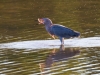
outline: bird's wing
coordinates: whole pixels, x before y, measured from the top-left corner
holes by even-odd
[[[51,28],[53,32],[56,36],[61,37],[69,38],[74,36],[75,34],[76,33],[72,30],[66,27],[59,25],[53,25]]]

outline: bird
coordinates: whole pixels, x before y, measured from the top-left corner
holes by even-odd
[[[55,35],[56,36],[60,39],[61,43],[61,45],[64,45],[64,38],[68,38],[67,39],[76,37],[80,37],[80,33],[69,28],[59,24],[53,24],[51,20],[48,18],[38,18],[39,25],[40,24],[44,24],[45,26],[46,31],[47,31],[52,38],[55,39]]]

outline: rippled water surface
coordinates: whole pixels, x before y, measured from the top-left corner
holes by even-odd
[[[54,23],[61,24],[68,27],[80,32],[81,34],[81,38],[96,37],[100,37],[100,1],[98,0],[56,0],[52,1],[42,0],[1,0],[0,3],[0,44],[4,43],[19,42],[27,41],[44,40],[48,40],[52,39],[45,30],[44,26],[42,25],[38,25],[37,18],[46,17],[50,18],[53,22]],[[100,47],[73,47],[74,48],[70,47],[59,46],[59,48],[55,48],[35,49],[25,49],[5,48],[7,47],[3,48],[0,47],[0,75],[100,75]],[[96,40],[100,41],[100,38]]]

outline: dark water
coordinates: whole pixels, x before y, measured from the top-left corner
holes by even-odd
[[[52,39],[47,33],[45,30],[43,25],[38,25],[37,18],[42,17],[47,17],[49,18],[55,23],[61,24],[78,31],[81,33],[81,37],[83,38],[91,37],[100,36],[100,1],[98,0],[53,0],[55,1],[48,0],[50,1],[44,0],[1,0],[0,3],[0,43],[8,43],[17,41],[36,40]],[[0,49],[0,75],[100,75],[100,48],[98,47],[84,48],[64,48],[64,46],[60,46],[59,49],[41,49],[37,50],[17,49]]]

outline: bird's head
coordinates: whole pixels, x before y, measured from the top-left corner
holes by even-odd
[[[41,24],[50,25],[48,24],[52,25],[52,21],[48,18],[38,18],[39,25],[40,24]]]

